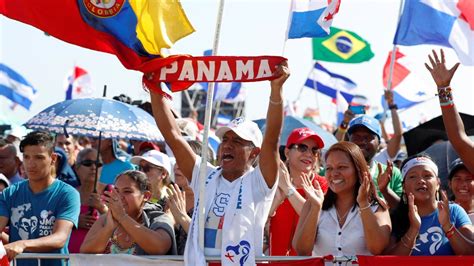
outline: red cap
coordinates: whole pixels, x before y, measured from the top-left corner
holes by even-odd
[[[286,148],[287,147],[288,149],[291,145],[296,144],[298,144],[305,140],[310,138],[314,140],[316,143],[318,148],[321,149],[324,147],[324,143],[321,137],[309,128],[295,128],[290,134],[287,140]]]

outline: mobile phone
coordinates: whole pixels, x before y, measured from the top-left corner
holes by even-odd
[[[365,106],[361,105],[353,106],[355,105],[350,105],[349,107],[349,111],[350,110],[355,114],[365,114]]]

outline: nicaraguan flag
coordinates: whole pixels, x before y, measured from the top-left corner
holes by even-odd
[[[33,99],[37,91],[28,81],[19,74],[4,64],[0,63],[0,95],[3,95],[14,103],[20,105],[29,110]]]
[[[324,68],[321,64],[316,62],[313,69],[305,83],[306,87],[313,89],[332,98],[336,102],[338,97],[338,92],[349,104],[353,98],[355,93],[356,83],[348,78],[338,74],[333,73]]]
[[[68,74],[66,81],[66,100],[82,98],[88,98],[93,96],[94,91],[92,85],[91,78],[88,72],[82,68],[75,66],[73,70]]]
[[[456,52],[461,62],[466,65],[474,65],[474,5],[472,0],[406,0],[394,40],[394,44],[412,46],[412,45],[427,44],[439,45],[453,48]]]
[[[290,39],[308,37],[324,37],[329,35],[333,17],[338,11],[341,0],[292,0],[291,7],[290,24],[288,30],[288,38]]]

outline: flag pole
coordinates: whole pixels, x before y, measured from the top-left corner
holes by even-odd
[[[207,211],[205,209],[205,182],[207,166],[207,157],[208,138],[209,134],[212,110],[214,94],[214,82],[210,82],[208,87],[206,104],[204,126],[201,160],[199,175],[199,193],[198,206],[199,219],[198,223],[199,227],[199,234],[198,238],[199,242],[199,246],[202,251],[204,251],[204,232],[205,220],[207,215]],[[220,0],[219,3],[213,47],[212,54],[216,55],[218,50],[220,33],[221,27],[224,8],[224,4],[225,0]]]
[[[389,76],[387,82],[387,88],[383,89],[386,90],[391,90],[392,86],[392,82],[394,66],[397,48],[397,46],[398,45],[394,44],[392,49],[391,56],[390,64],[389,69]],[[397,28],[399,23],[402,11],[404,0],[400,0],[399,13],[397,21]],[[387,106],[384,104],[383,106],[384,110],[383,114],[384,118],[385,118],[387,114],[386,114],[388,106]]]
[[[291,0],[290,2],[289,13],[288,17],[287,30],[285,34],[285,38],[283,43],[281,55],[283,56],[286,48],[286,43],[288,39],[288,35],[290,28],[292,17],[292,11],[293,1],[295,0]]]

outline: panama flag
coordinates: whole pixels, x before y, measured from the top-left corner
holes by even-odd
[[[288,38],[290,39],[308,37],[324,37],[329,35],[332,22],[334,15],[338,12],[341,0],[292,0],[290,21],[288,31]]]
[[[75,66],[72,71],[68,75],[66,81],[66,95],[65,99],[67,100],[81,98],[88,98],[93,96],[93,90],[90,76],[87,71],[82,68]]]
[[[37,91],[27,80],[18,73],[4,64],[0,63],[0,95],[3,95],[14,103],[14,105],[20,105],[29,110],[30,107]]]
[[[407,57],[397,49],[395,58],[395,62],[392,77],[392,85],[391,89],[393,90],[394,101],[400,109],[411,107],[435,97],[433,93],[429,91],[432,86],[429,81],[424,81],[418,78],[417,75],[410,75],[411,71],[409,70],[412,63],[408,57]],[[390,52],[384,67],[383,74],[383,82],[385,87],[387,88],[387,83],[388,79],[390,62],[392,53]],[[388,108],[383,94],[381,97],[381,102],[383,107]]]
[[[405,45],[434,44],[453,48],[457,54],[462,64],[467,65],[474,65],[474,0],[406,0],[402,16],[401,17],[394,40],[394,44]]]

